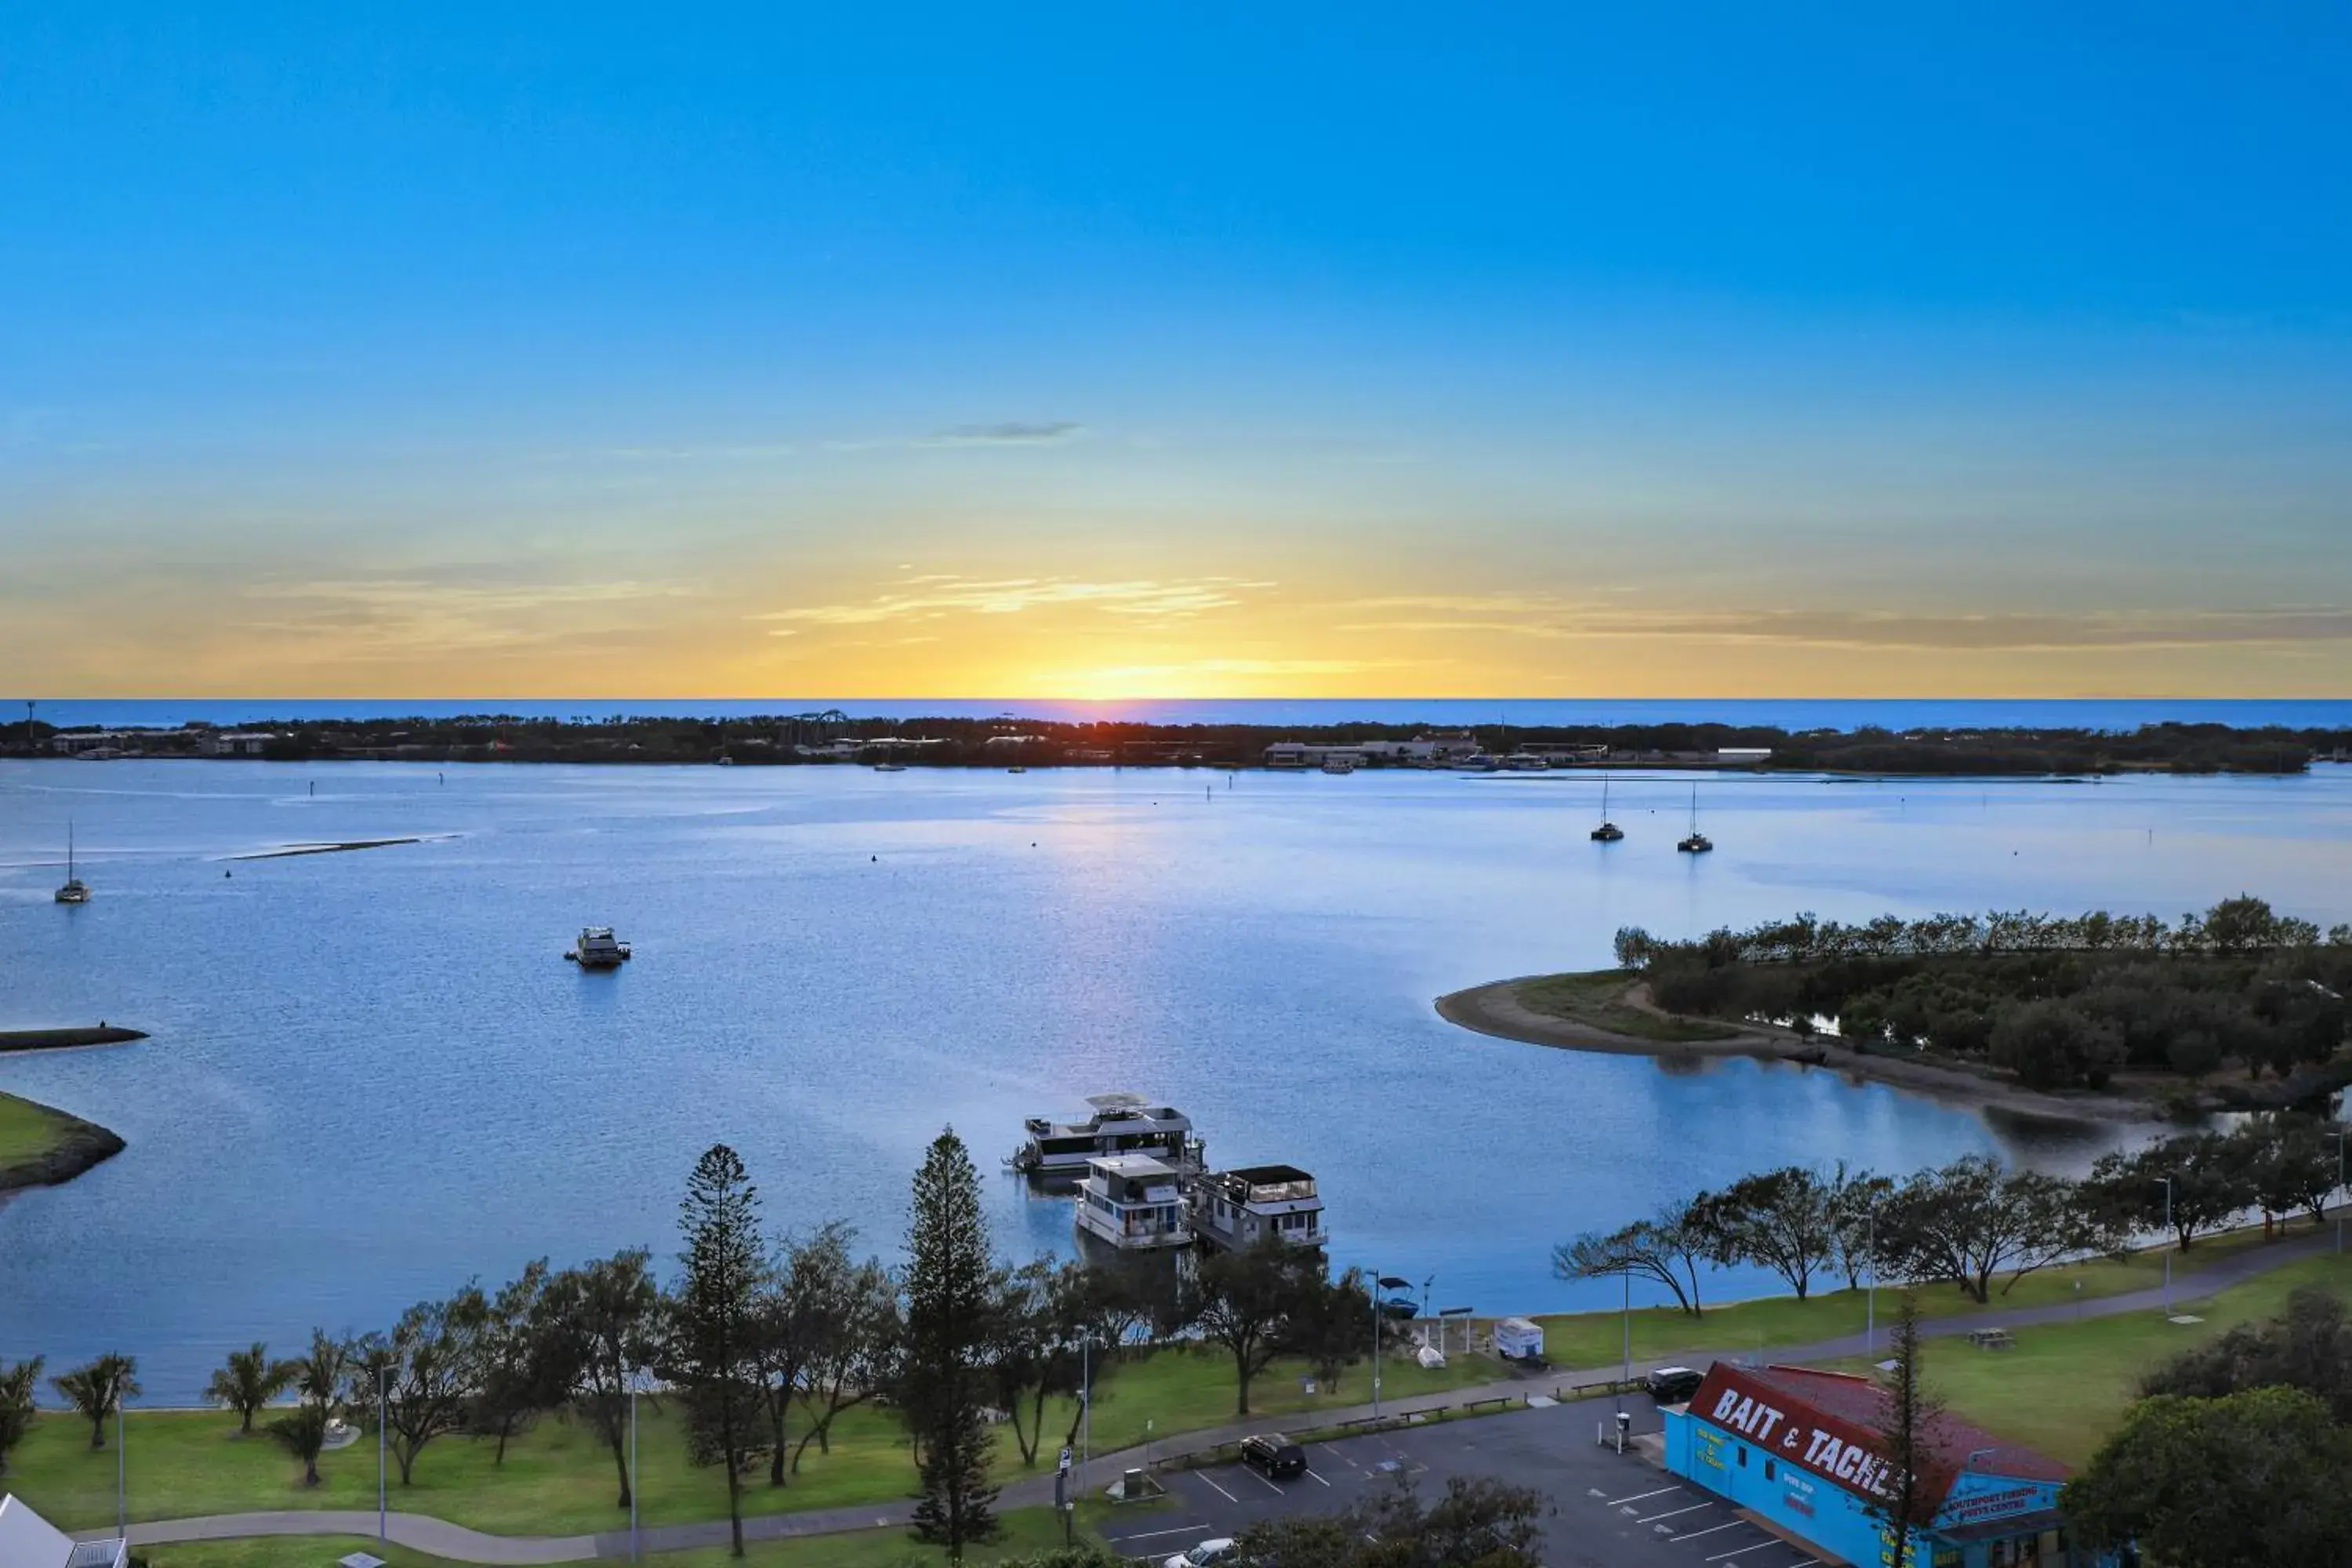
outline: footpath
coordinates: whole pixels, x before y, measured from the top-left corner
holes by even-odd
[[[394,1511],[383,1517],[383,1540],[450,1562],[478,1564],[544,1564],[631,1556],[632,1543],[628,1530],[565,1536],[506,1536],[478,1531],[429,1516]],[[128,1533],[131,1546],[269,1536],[378,1536],[379,1516],[373,1510],[278,1510],[132,1523]],[[1922,1337],[1947,1338],[1989,1329],[2013,1329],[2163,1309],[2166,1298],[2160,1287],[2074,1302],[1980,1312],[1921,1323]],[[2176,1281],[2170,1296],[2176,1309],[2281,1267],[2335,1249],[2335,1232],[2329,1228],[2233,1255]],[[759,1516],[743,1521],[747,1543],[910,1525],[913,1503],[909,1500]],[[1106,1488],[1124,1469],[1217,1449],[1269,1426],[1261,1418],[1171,1436],[1163,1442],[1092,1456],[1076,1487]],[[1631,1370],[1635,1378],[1666,1364],[1705,1364],[1711,1360],[1811,1362],[1863,1356],[1885,1348],[1857,1334],[1811,1344],[1680,1352],[1666,1362],[1635,1362]],[[1381,1403],[1378,1415],[1391,1418],[1486,1402],[1549,1395],[1545,1379],[1525,1376]],[[647,1527],[640,1531],[635,1550],[646,1554],[729,1544],[729,1524],[723,1520]],[[1010,1508],[1046,1505],[1053,1500],[1053,1475],[1024,1476],[1003,1486],[999,1504]],[[1315,1412],[1309,1418],[1318,1429],[1373,1420],[1374,1407],[1367,1404]],[[80,1539],[109,1538],[111,1530],[80,1531]]]

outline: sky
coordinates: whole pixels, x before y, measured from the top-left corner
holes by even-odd
[[[19,6],[0,33],[0,687],[37,697],[822,696],[2345,697],[2352,680],[2352,10],[2325,6],[1041,5],[1021,6]]]

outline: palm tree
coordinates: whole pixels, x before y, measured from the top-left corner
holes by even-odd
[[[6,1475],[8,1456],[29,1431],[35,1413],[35,1392],[44,1359],[37,1356],[0,1369],[0,1476]]]
[[[122,1401],[142,1392],[135,1377],[135,1358],[110,1352],[53,1379],[53,1385],[92,1426],[91,1448],[104,1448],[106,1418],[119,1408]]]
[[[256,1415],[288,1389],[301,1373],[302,1364],[292,1361],[270,1362],[265,1342],[256,1342],[247,1349],[230,1352],[224,1366],[214,1373],[205,1393],[207,1401],[236,1411],[241,1415],[240,1436],[251,1434]]]
[[[331,1417],[327,1408],[306,1400],[284,1415],[269,1423],[265,1430],[305,1465],[303,1486],[315,1488],[320,1482],[317,1462],[324,1445]]]

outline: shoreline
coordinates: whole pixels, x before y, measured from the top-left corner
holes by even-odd
[[[0,1030],[0,1053],[78,1048],[130,1042],[149,1037],[144,1030],[103,1025],[93,1026],[37,1029]]]
[[[18,1097],[0,1093],[0,1101],[25,1107],[57,1122],[58,1142],[46,1152],[0,1165],[0,1205],[18,1192],[66,1184],[125,1150],[126,1142],[110,1131],[58,1109]]]
[[[1438,1015],[1451,1024],[1497,1038],[1557,1048],[1685,1061],[1709,1058],[1736,1058],[1832,1070],[1853,1081],[1874,1082],[1931,1098],[2050,1121],[2140,1124],[2162,1120],[2160,1107],[2133,1097],[2101,1093],[2063,1094],[2038,1091],[1958,1068],[1855,1052],[1829,1039],[1801,1040],[1748,1027],[1719,1040],[1669,1042],[1641,1038],[1530,1009],[1517,999],[1517,986],[1547,976],[1528,975],[1492,982],[1440,996],[1433,1005]]]

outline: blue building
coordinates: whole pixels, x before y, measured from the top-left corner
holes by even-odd
[[[1789,1366],[1750,1368],[1717,1362],[1686,1405],[1664,1409],[1664,1462],[1669,1471],[1759,1517],[1829,1561],[1876,1568],[1894,1568],[1891,1540],[1867,1508],[1892,1488],[1893,1468],[1885,1456],[1885,1394],[1867,1378]],[[1941,1413],[1927,1429],[1934,1458],[1922,1470],[1928,1513],[1900,1568],[2105,1568],[2108,1555],[2070,1550],[2056,1503],[2067,1470],[2044,1457]]]

